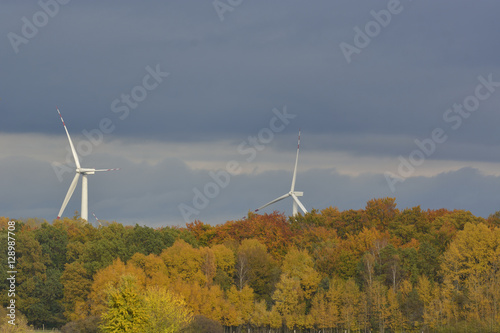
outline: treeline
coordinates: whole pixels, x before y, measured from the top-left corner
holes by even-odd
[[[500,332],[500,212],[485,219],[461,210],[423,210],[418,207],[398,210],[393,198],[371,199],[364,209],[340,211],[332,207],[289,218],[278,213],[260,215],[249,213],[247,218],[213,226],[196,221],[183,227],[167,227],[155,229],[143,226],[124,226],[116,222],[97,228],[75,217],[49,223],[36,220],[16,221],[16,257],[17,261],[16,302],[17,310],[34,327],[62,328],[63,332],[161,332],[174,331],[197,332],[398,332]],[[0,218],[1,244],[7,244],[7,218]],[[7,252],[1,250],[0,257],[4,264],[0,278],[7,282]],[[0,299],[5,307],[8,303],[8,283],[3,283],[0,292]]]

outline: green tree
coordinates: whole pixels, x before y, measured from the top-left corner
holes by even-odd
[[[354,278],[357,274],[358,268],[358,259],[355,254],[351,251],[346,249],[341,249],[337,259],[336,263],[335,274],[344,279]]]
[[[85,307],[85,302],[90,291],[92,283],[92,276],[89,275],[82,262],[73,262],[65,265],[65,269],[61,277],[61,281],[63,285],[64,296],[63,297],[63,303],[65,310],[64,314],[69,320],[73,321],[79,319],[83,319],[82,317],[76,314],[77,313],[83,314],[84,316],[88,315],[89,311],[82,311]]]
[[[40,228],[36,229],[34,232],[35,239],[39,242],[42,248],[42,254],[48,256],[50,259],[47,264],[47,268],[54,268],[60,271],[64,271],[64,266],[67,260],[66,256],[68,240],[68,235],[66,230],[61,225],[55,226],[47,223],[43,223]]]
[[[99,229],[95,239],[90,240],[85,243],[83,252],[80,258],[88,272],[93,275],[99,270],[112,264],[115,259],[119,258],[124,262],[128,261],[133,254],[127,244],[126,240],[131,231],[120,224],[116,222]]]
[[[38,288],[45,283],[47,277],[46,272],[47,270],[46,265],[49,260],[48,256],[43,255],[41,245],[35,238],[33,232],[27,231],[16,233],[16,240],[17,270],[23,273],[16,276],[16,284],[17,282],[16,295],[18,300],[19,310],[25,314],[29,323],[39,326],[45,323],[47,310],[42,304],[43,300],[39,298]]]
[[[39,301],[32,305],[28,311],[33,317],[33,322],[38,328],[42,324],[47,328],[59,328],[65,323],[64,312],[64,308],[62,304],[63,294],[63,286],[60,280],[61,278],[61,272],[58,270],[53,268],[46,270],[46,278],[37,280],[37,282],[33,296]]]
[[[236,285],[240,290],[246,285],[250,286],[254,291],[255,295],[258,300],[265,299],[270,305],[271,301],[271,296],[273,292],[280,275],[280,270],[277,263],[269,253],[265,245],[255,239],[242,240],[242,242],[238,249],[235,270],[235,279]]]
[[[376,266],[378,275],[383,276],[385,281],[388,286],[392,287],[394,293],[398,292],[397,291],[398,285],[401,278],[401,258],[398,250],[391,244],[390,244],[384,248],[380,251],[380,264]]]
[[[156,255],[159,255],[165,247],[164,239],[161,234],[162,233],[156,231],[152,228],[145,226],[140,226],[136,224],[134,228],[127,233],[126,243],[130,253],[134,254],[137,253],[141,253],[145,255],[148,255],[152,253]]]
[[[437,282],[440,277],[439,271],[440,269],[440,255],[436,247],[429,242],[423,242],[419,247],[417,253],[417,268],[420,273],[426,275],[430,279]]]

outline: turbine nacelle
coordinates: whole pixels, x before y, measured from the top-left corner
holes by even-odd
[[[77,168],[76,171],[78,173],[87,175],[91,175],[95,174],[96,169],[82,168]]]

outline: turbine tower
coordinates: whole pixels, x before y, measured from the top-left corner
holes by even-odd
[[[277,198],[255,210],[256,212],[268,206],[284,199],[290,196],[293,198],[293,216],[296,216],[298,211],[299,206],[303,212],[307,214],[307,211],[303,204],[299,201],[298,197],[303,196],[303,192],[295,191],[295,186],[297,169],[299,153],[300,141],[300,131],[299,129],[298,141],[297,152],[294,171],[292,181],[291,188],[289,192]]]
[[[87,176],[95,174],[95,172],[108,171],[112,171],[119,170],[118,168],[112,169],[103,169],[83,168],[80,166],[80,162],[72,141],[64,121],[60,112],[57,107],[57,111],[60,117],[68,137],[69,142],[72,153],[75,161],[76,169],[76,173],[70,186],[58,215],[57,220],[61,217],[77,185],[80,175],[82,175],[82,186],[81,209],[81,218],[88,221],[88,181]]]

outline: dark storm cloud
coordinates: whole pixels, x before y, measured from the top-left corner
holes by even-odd
[[[191,137],[176,124],[190,122],[192,132],[210,136],[233,135],[246,128],[278,102],[302,111],[309,116],[304,121],[319,131],[406,133],[416,135],[439,119],[448,102],[460,97],[468,85],[474,84],[470,71],[482,67],[484,60],[497,52],[485,36],[499,26],[491,15],[493,5],[447,5],[402,3],[406,8],[348,65],[338,47],[341,41],[352,42],[355,27],[374,19],[369,14],[370,10],[381,11],[385,6],[368,3],[352,5],[346,3],[313,5],[297,3],[293,6],[284,6],[279,3],[246,3],[226,15],[228,19],[220,23],[212,6],[205,4],[172,4],[149,7],[142,4],[92,6],[88,4],[72,3],[64,6],[28,45],[22,45],[19,55],[10,52],[8,43],[3,44],[4,51],[14,65],[7,68],[9,77],[24,79],[11,81],[14,94],[3,103],[16,110],[27,107],[45,110],[57,103],[78,115],[78,122],[82,128],[92,127],[97,118],[114,115],[109,107],[113,100],[140,83],[146,66],[159,64],[172,74],[168,81],[141,103],[132,118],[116,131],[118,135],[156,136],[165,140],[173,140],[164,134],[165,128],[185,141]],[[53,131],[44,112],[36,112],[31,122],[20,128],[32,131]],[[11,14],[5,27],[15,31],[22,25],[19,18]],[[23,117],[22,112],[14,112],[14,131],[19,130]],[[23,6],[17,13],[28,16],[40,8]],[[463,22],[480,21],[474,30]],[[457,61],[462,67],[456,75],[452,64]],[[21,92],[31,92],[29,100],[23,99]],[[423,13],[427,13],[425,25],[420,18]],[[468,62],[459,61],[466,54]],[[488,74],[478,70],[475,75]]]
[[[285,107],[298,118],[270,143],[277,152],[289,152],[299,127],[303,129],[305,150],[327,154],[340,151],[353,156],[393,157],[396,169],[399,155],[407,158],[416,147],[414,140],[428,139],[435,128],[442,128],[448,137],[427,160],[498,162],[500,155],[500,136],[496,135],[499,122],[500,87],[456,128],[444,119],[447,110],[474,93],[480,76],[500,82],[500,47],[494,42],[500,25],[497,15],[500,5],[497,1],[399,1],[401,11],[348,62],[339,45],[343,43],[355,44],[355,26],[363,30],[374,18],[372,11],[377,13],[388,8],[390,1],[325,1],[314,2],[292,1],[244,1],[221,19],[211,2],[192,2],[72,1],[60,7],[27,43],[19,44],[17,54],[8,37],[9,32],[21,35],[23,24],[43,9],[39,3],[3,2],[0,6],[0,78],[0,133],[17,133],[65,136],[55,109],[58,105],[73,136],[97,129],[105,117],[112,122],[113,130],[104,134],[103,141],[185,143],[229,141],[237,145],[268,125],[273,109]],[[192,199],[192,189],[207,183],[206,171],[192,170],[183,160],[172,158],[154,166],[135,164],[118,156],[108,156],[120,164],[122,178],[98,176],[103,182],[90,179],[89,189],[103,196],[90,198],[106,218],[127,218],[131,221],[175,221],[180,218],[177,205]],[[20,146],[18,155],[2,158],[2,185],[15,189],[16,196],[3,196],[2,210],[14,216],[51,216],[48,211],[58,208],[70,183],[59,184],[46,162],[23,154]],[[494,210],[494,192],[492,186],[498,180],[466,169],[429,178],[408,178],[395,195],[399,204],[454,207],[460,203],[484,215]],[[345,176],[323,168],[315,177],[304,171],[304,205],[320,208],[339,202],[339,208],[361,208],[369,198],[392,194],[382,175]],[[223,211],[235,218],[285,192],[289,182],[290,171],[240,175],[199,216],[214,222]],[[169,74],[133,108],[121,98],[143,87],[145,76],[157,67]],[[471,179],[493,199],[469,200],[448,194],[468,190],[459,186],[461,176]],[[66,213],[80,207],[76,196]],[[290,210],[291,203],[283,203],[283,209]],[[422,184],[434,189],[431,194]],[[47,177],[35,176],[44,171]]]

